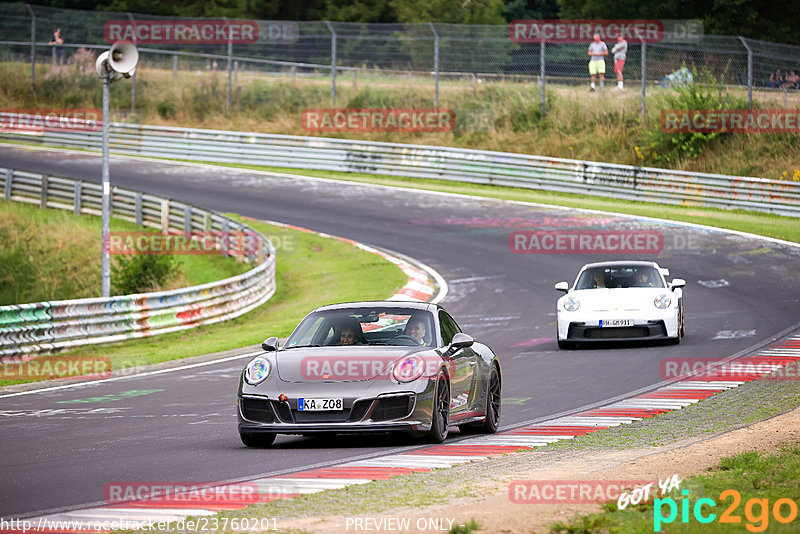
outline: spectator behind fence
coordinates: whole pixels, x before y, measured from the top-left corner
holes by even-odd
[[[617,90],[621,90],[624,89],[623,72],[628,46],[627,42],[621,34],[617,38],[617,42],[614,46],[611,51],[614,56],[614,71],[617,75]]]
[[[605,64],[604,56],[608,55],[608,50],[606,45],[601,39],[599,34],[595,34],[593,42],[588,46],[588,54],[591,58],[589,64],[589,71],[591,79],[591,86],[590,91],[595,91],[595,78],[598,73],[600,77],[601,88],[604,82]]]
[[[786,76],[785,81],[782,86],[785,89],[800,89],[800,76],[794,70],[790,70],[788,75]]]
[[[768,82],[767,87],[781,87],[784,81],[784,78],[782,74],[780,69],[778,68],[771,74]]]
[[[61,34],[60,28],[55,28],[53,35],[53,39],[47,44],[53,46],[54,60],[58,65],[63,65],[64,53],[63,46],[64,40]]]

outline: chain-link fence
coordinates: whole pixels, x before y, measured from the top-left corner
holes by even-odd
[[[0,4],[0,61],[30,63],[31,88],[36,86],[37,67],[74,63],[90,50],[96,53],[109,47],[109,28],[148,26],[148,39],[135,40],[141,54],[137,77],[154,75],[178,77],[183,72],[211,71],[226,79],[226,92],[213,97],[224,98],[227,109],[238,96],[231,86],[252,76],[292,82],[304,81],[318,85],[319,104],[334,107],[358,105],[357,87],[392,88],[407,92],[409,105],[464,110],[466,96],[484,94],[479,104],[468,104],[475,108],[458,116],[479,122],[491,122],[495,107],[512,105],[518,95],[535,95],[543,113],[557,97],[568,92],[579,99],[589,88],[587,43],[518,43],[509,38],[508,25],[465,25],[430,23],[402,24],[272,21],[239,21],[219,19],[217,26],[248,24],[258,26],[257,39],[235,39],[232,32],[193,44],[171,42],[162,35],[154,37],[158,21],[181,21],[190,26],[193,20],[125,13],[70,10],[20,4]],[[682,80],[685,70],[706,71],[752,105],[753,93],[778,108],[800,102],[800,82],[775,81],[775,70],[800,72],[800,47],[737,37],[707,35],[690,42],[629,43],[624,72],[624,90],[618,96],[645,111],[650,92]],[[605,84],[598,83],[598,98],[616,88],[612,57],[606,58]],[[54,29],[60,28],[65,43],[52,45]],[[131,85],[131,108],[136,107],[136,76]]]

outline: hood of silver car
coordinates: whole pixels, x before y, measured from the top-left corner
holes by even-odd
[[[287,382],[347,382],[371,380],[383,375],[389,378],[393,364],[405,356],[417,353],[426,358],[440,359],[436,353],[423,347],[403,346],[357,345],[344,347],[340,346],[324,347],[292,348],[278,351],[276,355],[276,366],[280,379]]]

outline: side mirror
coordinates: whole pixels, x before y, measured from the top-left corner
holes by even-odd
[[[459,332],[454,335],[452,340],[450,346],[453,352],[465,348],[472,346],[475,340],[469,335],[464,333]]]
[[[674,278],[670,284],[671,289],[680,288],[685,286],[687,282],[683,279],[678,278]]]
[[[565,292],[566,294],[569,290],[569,286],[568,282],[564,281],[559,281],[561,282],[556,283],[554,287],[556,290]]]
[[[277,337],[273,336],[268,338],[263,342],[262,342],[261,346],[263,350],[269,352],[278,351],[279,345],[279,340]]]

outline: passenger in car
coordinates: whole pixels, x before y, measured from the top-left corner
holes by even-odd
[[[633,287],[653,287],[652,280],[646,271],[640,271],[636,274]]]
[[[340,336],[340,341],[341,345],[353,345],[366,343],[360,324],[356,323],[344,325],[342,328]]]
[[[606,288],[605,280],[605,276],[603,272],[598,271],[593,274],[593,281],[592,288]]]

